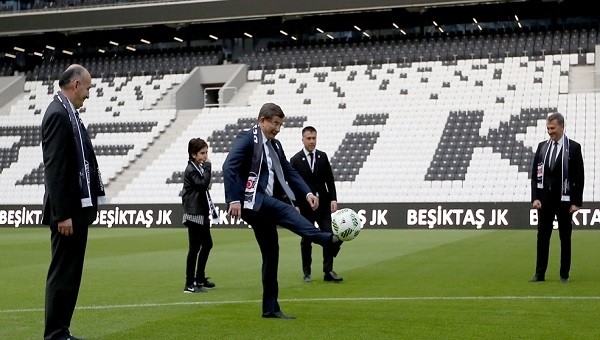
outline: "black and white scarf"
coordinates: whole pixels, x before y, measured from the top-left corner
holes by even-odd
[[[562,140],[563,138],[562,157],[561,182],[562,186],[561,191],[561,201],[570,201],[569,171],[568,167],[569,151],[569,140],[567,136],[563,134]],[[551,148],[552,140],[553,139],[549,139],[542,147],[541,154],[545,155],[538,164],[537,175],[537,189],[544,189],[544,181],[545,163]]]
[[[101,204],[106,203],[105,191],[97,161],[93,148],[87,148],[84,139],[91,145],[87,131],[77,113],[72,108],[71,104],[67,98],[59,91],[55,97],[64,106],[68,113],[72,128],[76,149],[79,178],[81,203],[82,207],[89,207],[94,205],[94,198],[92,195],[96,195],[97,204]],[[94,183],[91,182],[94,178]],[[94,190],[91,189],[94,185]]]
[[[246,184],[244,202],[243,207],[247,209],[252,209],[254,208],[256,192],[257,187],[262,164],[263,156],[263,138],[262,133],[257,124],[255,124],[252,128],[253,139],[254,145],[251,165],[249,175]]]
[[[214,224],[218,224],[220,223],[220,219],[215,206],[212,200],[208,188],[205,192],[207,200],[209,206],[210,216],[211,222]],[[203,168],[196,165],[193,161],[189,161],[195,168],[200,174],[202,176],[204,176],[204,170]]]

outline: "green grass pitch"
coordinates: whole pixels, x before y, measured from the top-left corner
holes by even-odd
[[[280,303],[284,312],[296,316],[296,320],[262,319],[261,312],[260,254],[251,229],[212,229],[214,245],[207,267],[207,274],[218,286],[207,293],[183,294],[187,234],[186,229],[91,228],[83,280],[71,332],[86,339],[368,339],[600,339],[600,289],[600,232],[575,230],[573,234],[573,259],[570,284],[559,283],[559,243],[557,230],[553,234],[547,282],[527,283],[534,271],[536,234],[534,230],[363,230],[355,240],[345,243],[335,263],[335,270],[345,278],[343,283],[323,282],[321,272],[321,247],[313,245],[313,282],[303,283],[300,260],[299,237],[284,229],[280,229]],[[0,233],[0,339],[40,339],[43,333],[45,277],[50,256],[49,231],[45,228],[3,228]]]

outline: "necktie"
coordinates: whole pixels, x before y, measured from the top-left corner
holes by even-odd
[[[310,167],[312,172],[314,172],[314,154],[311,152],[309,152],[308,155],[310,159]]]
[[[558,146],[558,143],[555,141],[553,145],[553,149],[550,161],[550,169],[553,169],[556,162],[556,158]]]
[[[266,144],[269,149],[269,157],[271,158],[272,164],[273,169],[277,178],[277,179],[287,195],[291,200],[295,200],[295,196],[293,192],[289,186],[286,182],[284,177],[280,161],[276,152],[272,145],[272,141],[268,141]]]

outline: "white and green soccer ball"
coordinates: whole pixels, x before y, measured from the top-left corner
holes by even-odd
[[[361,229],[361,223],[360,216],[354,210],[347,208],[343,208],[336,211],[331,215],[332,219],[332,230],[335,235],[337,235],[340,240],[345,241],[349,241],[354,239],[360,233]]]

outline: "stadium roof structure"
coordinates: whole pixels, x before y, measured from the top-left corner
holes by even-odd
[[[439,23],[444,35],[469,31],[519,29],[515,16],[528,21],[527,25],[538,25],[545,30],[549,22],[559,25],[570,21],[564,17],[594,14],[579,0],[493,0],[485,1],[463,0],[311,0],[293,1],[229,0],[147,1],[141,0],[107,5],[56,7],[39,10],[25,10],[10,12],[0,12],[0,56],[36,60],[48,54],[48,50],[89,54],[100,51],[108,53],[130,53],[124,49],[136,51],[187,48],[195,46],[220,45],[227,48],[243,46],[245,52],[266,46],[265,40],[288,42],[292,44],[321,39],[334,41],[361,38],[381,38],[402,33],[410,38],[436,35]]]
[[[76,6],[35,11],[23,11],[0,13],[0,36],[11,36],[25,34],[36,34],[50,32],[77,32],[119,27],[136,27],[162,24],[181,25],[195,23],[228,22],[242,20],[264,19],[270,17],[294,17],[298,16],[373,11],[382,11],[401,8],[411,11],[422,12],[429,8],[485,4],[531,2],[523,0],[490,0],[486,1],[472,0],[331,0],[274,1],[253,0],[190,0],[186,1],[143,1],[131,3],[121,3],[117,5],[88,7]],[[546,0],[545,2],[560,2],[560,0]]]

